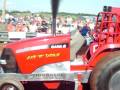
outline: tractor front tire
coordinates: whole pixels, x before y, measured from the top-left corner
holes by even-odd
[[[18,80],[14,78],[12,78],[8,76],[9,77],[7,77],[0,79],[0,90],[24,90],[24,88],[21,82]]]
[[[101,59],[101,60],[96,66],[91,74],[90,79],[90,84],[91,90],[120,90],[120,51],[117,51],[113,52],[106,56]]]

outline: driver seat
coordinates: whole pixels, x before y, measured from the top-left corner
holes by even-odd
[[[83,45],[85,41],[85,39],[78,30],[75,30],[71,32],[71,36],[70,45],[70,59],[71,61],[75,60],[76,56],[76,54],[78,51]]]

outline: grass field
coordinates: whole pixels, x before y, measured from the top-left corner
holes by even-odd
[[[5,24],[1,24],[0,22],[0,31],[6,31],[6,25]]]

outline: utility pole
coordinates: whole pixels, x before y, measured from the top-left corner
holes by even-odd
[[[3,21],[5,19],[6,9],[7,0],[3,0],[3,4],[2,17]]]

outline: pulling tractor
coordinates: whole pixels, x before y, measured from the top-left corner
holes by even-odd
[[[37,37],[25,40],[21,40],[16,42],[5,45],[1,55],[0,64],[0,90],[119,90],[120,88],[120,8],[108,7],[104,7],[104,11],[99,13],[97,19],[94,34],[94,40],[89,46],[84,54],[79,57],[80,49],[82,49],[82,46],[84,42],[84,39],[79,32],[75,31],[70,34],[61,35],[57,35],[54,33],[55,31],[56,17],[58,2],[59,1],[55,0],[52,2],[53,14],[53,35],[52,35],[45,37]]]

